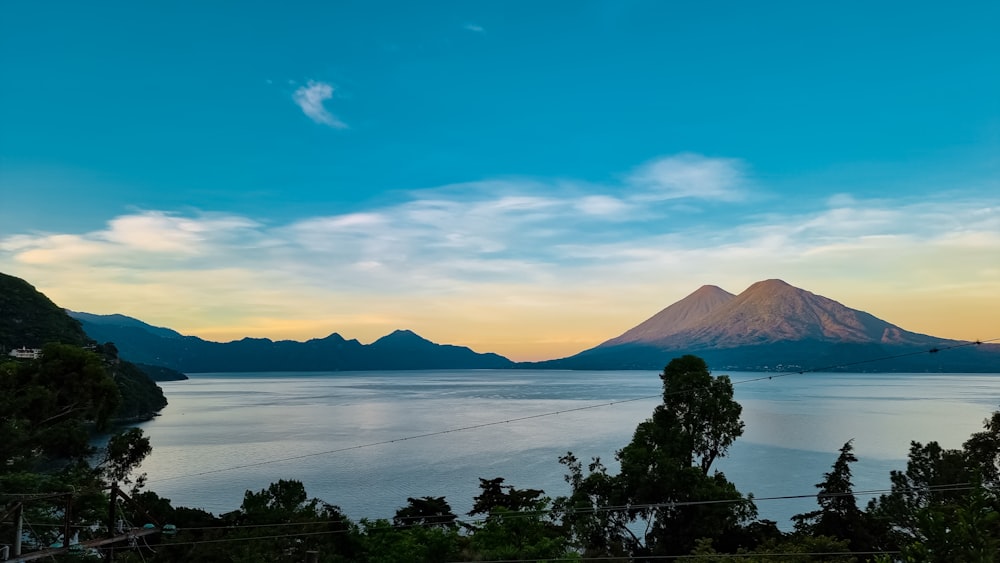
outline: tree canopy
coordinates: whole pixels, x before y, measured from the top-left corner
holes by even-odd
[[[260,490],[247,490],[238,509],[221,515],[174,505],[145,488],[137,469],[150,450],[149,440],[136,427],[116,433],[96,457],[88,442],[87,426],[107,426],[122,397],[108,372],[112,358],[65,345],[51,345],[39,361],[0,363],[0,430],[7,439],[0,442],[0,513],[35,493],[46,493],[25,510],[40,529],[31,538],[41,546],[60,540],[66,507],[72,504],[71,523],[79,540],[102,536],[107,525],[109,485],[131,483],[134,502],[120,507],[120,518],[136,525],[151,516],[180,527],[178,535],[149,536],[149,546],[119,547],[115,557],[119,562],[164,561],[301,562],[312,551],[324,562],[567,560],[656,561],[679,556],[700,563],[739,560],[753,562],[1000,562],[1000,410],[959,448],[949,450],[936,443],[912,442],[906,469],[891,472],[891,490],[860,509],[855,496],[851,465],[857,462],[852,441],[845,443],[817,486],[817,510],[795,516],[795,531],[782,532],[773,521],[757,520],[754,503],[714,468],[744,429],[729,377],[712,375],[702,360],[690,355],[672,360],[662,372],[662,402],[636,428],[631,440],[616,452],[617,473],[596,458],[586,465],[569,452],[561,458],[571,494],[551,500],[542,490],[508,485],[503,477],[483,478],[467,519],[457,516],[444,496],[410,497],[391,519],[351,521],[338,507],[308,495],[302,481],[282,478]],[[10,521],[0,521],[0,538],[14,533]]]

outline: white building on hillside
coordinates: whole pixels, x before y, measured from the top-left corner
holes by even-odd
[[[9,356],[20,359],[39,359],[42,353],[41,349],[34,348],[30,349],[25,347],[17,348],[10,351]]]

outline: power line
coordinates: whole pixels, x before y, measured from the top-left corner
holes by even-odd
[[[576,507],[558,508],[549,508],[534,510],[504,511],[501,516],[506,519],[519,518],[528,518],[551,514],[585,514],[607,512],[620,512],[661,508],[667,508],[725,504],[738,504],[761,501],[774,501],[818,498],[835,498],[849,496],[866,496],[889,493],[927,492],[931,493],[956,492],[985,488],[979,485],[965,482],[919,487],[862,490],[842,493],[816,493],[765,497],[683,501],[622,505],[613,505],[583,508]],[[226,530],[231,531],[251,529],[346,524],[351,522],[348,517],[344,516],[336,519],[308,522],[283,522],[268,524],[227,525],[217,526],[185,527],[182,531]],[[462,519],[456,518],[443,523],[451,523],[473,525],[481,523],[484,519]],[[424,520],[423,516],[403,517],[401,520]],[[419,527],[419,524],[404,524],[396,527]]]
[[[208,544],[231,543],[246,541],[268,540],[327,535],[346,533],[351,530],[327,530],[329,531],[308,532],[239,538],[223,538],[163,543],[162,546],[190,546]],[[712,553],[711,557],[741,558],[763,556],[840,556],[890,554],[898,554],[900,551],[842,551],[840,552],[794,552],[772,553]],[[623,556],[585,557],[572,556],[574,557],[559,557],[553,558],[489,560],[493,563],[540,563],[550,561],[608,561],[621,560]],[[684,554],[686,555],[642,555],[634,556],[640,559],[653,559],[662,560],[699,558],[707,555]],[[455,563],[481,563],[476,560]]]
[[[854,491],[845,493],[786,495],[769,497],[672,502],[585,508],[553,508],[530,511],[511,511],[502,513],[502,518],[534,518],[553,513],[575,513],[579,514],[660,508],[772,500],[786,500],[808,498],[828,498],[844,496],[859,496],[895,492],[950,492],[976,489],[980,487],[967,483],[951,483],[923,488],[885,489]],[[259,536],[218,538],[200,540],[163,542],[163,546],[186,546],[292,538],[353,533],[352,528],[346,529],[288,533]],[[337,519],[311,522],[291,522],[268,524],[196,527],[184,528],[180,532],[215,530],[234,532],[253,529],[292,526],[300,527],[322,525],[347,525],[352,522],[345,516]],[[807,555],[826,556],[878,554],[891,554],[897,552],[816,552],[812,553],[722,554],[711,554],[720,557],[742,557],[750,555]],[[667,559],[684,559],[694,557],[690,555],[674,555],[670,556],[642,556],[642,558]],[[482,523],[483,520],[456,519],[447,523],[471,525]],[[552,558],[539,559],[514,559],[506,561],[515,562],[552,561]],[[421,524],[394,525],[391,529],[420,527]],[[593,557],[581,559],[597,561],[616,559],[613,557]]]
[[[427,437],[436,436],[586,410],[650,399],[666,395],[657,394],[518,417],[503,420],[420,434],[296,456],[166,478],[160,481],[242,469],[251,467],[324,455]],[[809,494],[805,495],[789,495],[770,497],[691,501],[612,507],[597,507],[590,509],[553,509],[505,513],[503,517],[536,517],[554,512],[587,512],[637,510],[697,505],[759,501],[831,497],[840,495]],[[847,367],[892,359],[938,352],[980,344],[984,341],[976,341],[922,351],[895,355],[804,370],[786,372],[737,381],[734,385]],[[267,539],[337,533],[343,533],[347,530],[328,531],[240,538],[225,538],[192,542],[170,542],[174,545]],[[964,483],[936,488],[938,492],[968,490],[973,488]],[[11,494],[4,496],[28,498],[38,500],[50,496],[61,496],[67,493],[56,495]],[[879,494],[893,491],[892,490],[855,491],[841,495]],[[689,556],[659,556],[655,558],[683,559]],[[841,552],[845,554],[870,554],[890,552]],[[224,527],[235,531],[246,526]],[[674,394],[694,391],[689,389],[669,393]],[[815,555],[839,555],[842,553],[819,553]],[[327,524],[343,523],[339,521],[327,521]],[[514,561],[541,561],[537,560],[509,560]],[[276,525],[262,525],[259,527],[272,527]],[[787,555],[805,555],[800,552]],[[456,519],[457,523],[467,523]]]
[[[665,396],[662,392],[657,394],[613,401],[489,422],[378,441],[365,443],[328,450],[244,464],[222,468],[160,478],[146,481],[154,483],[213,474],[326,455],[425,438],[438,436],[542,418],[645,400],[653,399]],[[926,354],[931,354],[1000,340],[1000,337],[987,340],[980,340],[918,351],[803,370],[784,372],[732,382],[735,385],[770,380],[796,375],[826,371],[870,363]],[[691,389],[674,391],[671,395],[691,392]]]
[[[307,532],[238,538],[219,538],[213,539],[163,543],[163,547],[176,546],[194,546],[199,545],[293,538],[338,534],[351,532],[349,530],[326,530],[328,531]],[[875,551],[780,552],[774,553],[712,553],[710,557],[731,558],[740,558],[766,556],[782,557],[787,556],[818,556],[833,557],[857,555],[877,555],[882,554],[893,555],[901,552],[892,550]],[[495,563],[539,563],[551,561],[610,561],[621,560],[624,556],[612,556],[586,557],[574,555],[570,557],[552,557],[528,559],[489,560]],[[683,555],[638,555],[634,558],[643,559],[668,560],[701,558],[707,555],[685,554]],[[479,563],[479,560],[469,560],[461,563]]]
[[[789,557],[800,556],[844,557],[856,555],[892,555],[899,554],[899,551],[885,550],[887,551],[856,551],[824,552],[788,552],[774,553],[766,552],[693,554],[679,555],[645,555],[623,556],[575,556],[550,558],[487,560],[491,563],[541,563],[557,561],[573,562],[578,561],[620,561],[627,558],[631,560],[677,560],[701,558],[730,558],[737,559],[751,557]],[[480,560],[470,560],[454,563],[484,563]]]

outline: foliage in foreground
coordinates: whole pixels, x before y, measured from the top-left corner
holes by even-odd
[[[613,474],[598,458],[585,465],[570,452],[561,458],[572,493],[552,500],[542,490],[513,488],[501,478],[480,479],[480,492],[465,518],[455,514],[444,497],[409,498],[392,519],[351,521],[335,506],[309,496],[301,482],[282,479],[259,491],[247,491],[239,510],[217,516],[198,509],[175,507],[152,491],[145,491],[134,471],[149,452],[149,443],[136,428],[112,437],[102,455],[93,456],[87,445],[87,425],[102,426],[116,407],[116,387],[94,357],[68,350],[55,350],[45,365],[0,367],[0,428],[9,439],[0,442],[0,508],[6,513],[20,494],[62,492],[68,495],[33,502],[28,513],[33,522],[59,524],[65,516],[64,500],[72,497],[71,521],[81,540],[102,536],[107,512],[108,484],[134,482],[131,494],[137,503],[120,506],[122,520],[136,524],[147,522],[147,514],[181,529],[177,536],[155,535],[133,546],[117,546],[117,561],[165,561],[300,562],[313,550],[321,561],[567,561],[596,558],[607,561],[657,561],[673,555],[704,563],[728,561],[780,562],[1000,562],[1000,503],[995,492],[1000,484],[1000,411],[959,449],[947,450],[936,443],[912,443],[906,470],[891,472],[891,491],[860,508],[854,495],[851,467],[857,460],[851,442],[846,443],[817,487],[817,510],[795,516],[793,532],[781,532],[773,521],[758,520],[753,502],[711,466],[743,432],[740,409],[727,376],[713,377],[701,359],[689,355],[672,361],[663,371],[663,402],[636,429],[631,441],[615,454],[621,470]],[[38,534],[40,543],[60,540],[58,525]],[[11,525],[0,522],[0,537],[11,537]]]

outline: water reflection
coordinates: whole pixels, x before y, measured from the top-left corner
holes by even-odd
[[[446,495],[457,512],[469,510],[480,478],[502,476],[518,487],[542,488],[554,496],[567,491],[558,457],[571,449],[583,461],[598,455],[613,467],[613,453],[629,441],[636,425],[659,403],[660,381],[655,372],[468,371],[305,374],[202,374],[188,381],[162,383],[170,403],[163,415],[143,425],[155,450],[142,468],[149,474],[150,488],[180,504],[224,513],[238,506],[246,489],[260,489],[280,478],[302,479],[311,494],[341,506],[353,518],[390,516],[409,496]],[[812,374],[735,385],[736,397],[744,407],[745,435],[719,465],[742,491],[764,496],[812,493],[845,441],[853,438],[860,462],[854,467],[858,489],[882,488],[888,485],[888,469],[902,466],[910,440],[937,440],[947,447],[958,447],[1000,401],[1000,375]],[[654,398],[362,448],[355,446],[644,396]],[[761,501],[761,515],[784,522],[792,514],[812,509],[813,502]],[[730,373],[734,381],[756,378],[759,374]],[[254,465],[239,470],[205,473],[240,465]],[[262,465],[258,462],[288,458],[298,459]]]

